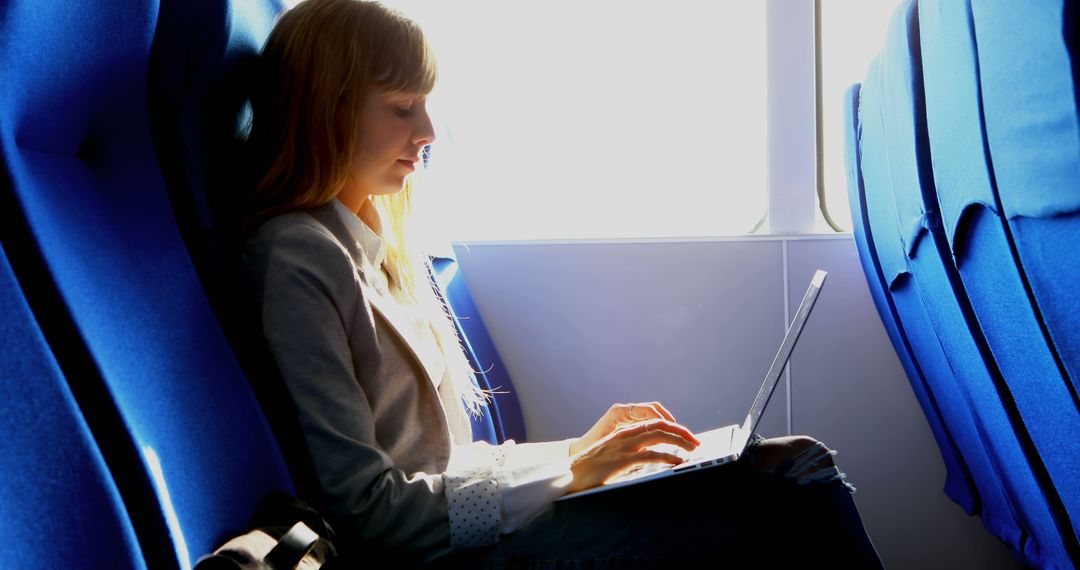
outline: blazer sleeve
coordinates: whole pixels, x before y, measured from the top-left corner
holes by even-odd
[[[364,334],[365,327],[375,327],[369,308],[366,322],[351,322],[363,320],[363,303],[351,257],[336,240],[312,224],[292,223],[258,235],[246,246],[244,254],[256,295],[264,336],[298,411],[301,428],[320,484],[329,502],[325,506],[341,539],[370,541],[384,548],[424,551],[444,550],[452,543],[444,476],[436,473],[405,473],[377,443],[372,408],[357,378],[349,340],[350,334]],[[480,484],[493,478],[490,473],[476,472],[469,476]]]

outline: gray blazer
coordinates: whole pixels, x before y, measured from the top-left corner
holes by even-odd
[[[363,252],[330,204],[322,207],[280,215],[264,223],[245,246],[244,255],[261,319],[262,331],[299,414],[300,425],[320,484],[330,503],[320,506],[334,524],[340,542],[364,539],[388,548],[403,548],[423,553],[446,549],[450,543],[449,517],[442,474],[448,466],[452,441],[463,445],[471,441],[471,426],[450,378],[443,378],[438,389],[403,334],[405,324],[392,321],[395,312],[379,305],[385,301],[368,289]]]

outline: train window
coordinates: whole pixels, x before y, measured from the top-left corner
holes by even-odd
[[[819,29],[821,98],[819,127],[822,131],[822,146],[819,150],[822,169],[826,212],[840,229],[850,232],[851,218],[847,190],[848,185],[844,163],[845,139],[842,101],[844,92],[854,83],[863,81],[870,62],[883,44],[889,19],[900,0],[819,0]]]
[[[757,0],[716,3],[682,0],[657,4],[563,0],[527,3],[480,0],[446,2],[388,1],[419,22],[430,39],[440,64],[440,81],[428,104],[438,133],[417,199],[417,214],[441,237],[456,240],[676,237],[746,234],[762,219],[766,206],[766,96],[764,3]]]

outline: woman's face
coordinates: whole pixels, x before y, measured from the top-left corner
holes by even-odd
[[[422,149],[435,139],[432,123],[426,109],[426,97],[408,93],[385,93],[373,90],[364,103],[361,113],[361,130],[359,148],[351,173],[351,190],[361,195],[380,195],[396,193],[402,189],[406,178],[418,168]]]

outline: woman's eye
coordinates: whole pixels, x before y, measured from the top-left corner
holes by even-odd
[[[407,108],[395,107],[394,111],[396,115],[400,117],[405,118],[410,116],[412,112],[412,108]]]

